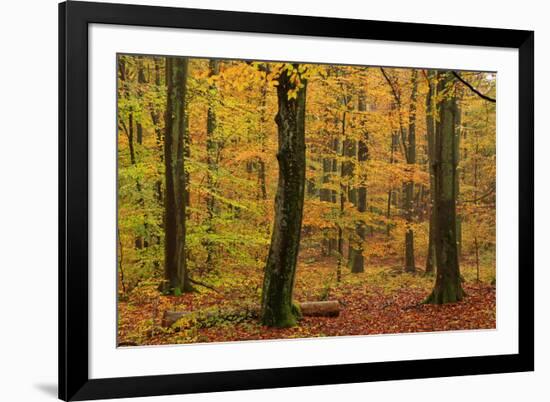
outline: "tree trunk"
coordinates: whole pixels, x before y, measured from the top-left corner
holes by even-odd
[[[325,186],[330,183],[333,163],[333,158],[325,155],[322,159],[322,169],[323,171],[321,181],[321,187],[319,191],[319,197],[320,201],[328,202],[332,202],[332,190]],[[333,250],[333,240],[332,229],[324,229],[323,248],[325,255],[330,256]],[[334,149],[334,139],[330,139],[330,150],[333,151]],[[329,151],[324,151],[325,154]],[[324,134],[328,137],[327,133]]]
[[[321,184],[319,192],[319,197],[320,201],[327,202],[331,202],[331,190],[325,186],[330,182],[330,176],[332,169],[332,159],[326,156],[322,157],[322,171]],[[323,246],[323,251],[325,255],[330,256],[331,254],[331,246],[330,231],[324,228],[323,233],[324,231]],[[331,151],[332,149],[332,143],[331,141]]]
[[[261,316],[263,324],[272,327],[290,327],[296,324],[298,312],[292,301],[296,267],[300,241],[303,210],[306,160],[305,133],[305,119],[306,87],[307,83],[304,79],[300,80],[301,89],[296,88],[296,82],[292,82],[284,70],[278,78],[277,94],[278,102],[278,111],[275,119],[278,127],[278,150],[277,157],[279,165],[278,185],[275,203],[275,216],[270,248],[265,269],[262,297],[262,309]],[[289,92],[297,90],[296,98],[289,97]],[[299,65],[293,65],[294,69],[298,69]]]
[[[344,263],[344,234],[342,221],[344,217],[344,208],[346,197],[348,190],[347,182],[351,173],[352,165],[343,159],[340,165],[339,201],[339,215],[340,219],[337,223],[337,245],[338,255],[336,277],[337,284],[341,281],[342,267]],[[349,142],[346,138],[346,113],[344,110],[342,120],[341,145],[342,143],[341,156],[344,157],[347,155],[346,149],[349,148]]]
[[[151,102],[150,109],[151,119],[154,127],[156,144],[159,151],[160,162],[163,163],[163,147],[162,130],[160,120],[160,114],[156,108],[154,102]],[[161,82],[161,63],[159,58],[154,58],[155,82],[155,90],[160,92]],[[162,182],[161,178],[156,181],[156,197],[158,202],[163,206]]]
[[[165,217],[164,221],[165,227],[165,267],[164,274],[165,278],[164,291],[169,291],[175,293],[191,291],[192,287],[189,281],[186,263],[185,239],[186,221],[184,154],[187,116],[185,110],[185,103],[188,67],[188,60],[184,58],[176,58],[168,57],[166,62],[167,102],[165,122],[164,154],[165,170]]]
[[[355,233],[357,237],[357,245],[350,257],[351,273],[359,273],[364,272],[364,244],[366,237],[366,226],[363,219],[359,219],[356,223]],[[358,213],[365,213],[367,209],[367,187],[364,177],[362,177],[356,191],[356,197],[355,201]],[[368,133],[364,132],[362,137],[357,144],[357,161],[360,166],[366,162],[368,158],[368,147],[367,143],[368,139]],[[360,112],[366,111],[366,102],[363,95],[359,97],[358,108]]]
[[[143,62],[143,58],[139,57],[137,60],[138,64],[138,69],[137,73],[138,77],[138,88],[137,93],[138,99],[142,99],[144,93],[142,85],[146,83],[146,79],[144,71]],[[143,145],[143,129],[141,119],[144,114],[142,112],[136,122],[137,142],[139,145]]]
[[[266,141],[266,118],[267,96],[267,83],[263,83],[261,91],[261,99],[260,122],[260,126],[259,141],[261,145],[261,150],[263,155],[265,153]],[[265,162],[263,156],[258,158],[258,168],[259,194],[259,199],[264,200],[268,199],[267,198],[266,170]]]
[[[426,101],[426,130],[428,149],[428,164],[430,188],[429,223],[429,231],[428,246],[425,270],[426,274],[431,274],[435,271],[436,260],[434,236],[435,216],[434,202],[435,190],[434,163],[436,123],[436,109],[435,104],[436,100],[436,96],[435,70],[427,70],[427,77],[429,86]]]
[[[386,227],[387,236],[389,237],[391,233],[391,226],[389,220],[391,216],[391,206],[394,201],[393,196],[393,188],[388,189],[387,204],[386,217],[388,221]],[[394,163],[394,155],[395,145],[399,140],[398,134],[392,131],[391,138],[390,159],[389,163],[392,164]]]
[[[435,212],[436,216],[435,235],[437,267],[437,272],[435,286],[430,296],[426,299],[426,303],[439,304],[450,303],[460,301],[464,296],[461,281],[458,258],[457,241],[455,175],[456,177],[455,145],[456,135],[455,130],[456,96],[452,85],[453,77],[452,72],[438,72],[439,79],[438,86],[438,92],[441,96],[439,102],[439,124],[436,135],[434,168],[435,178]]]
[[[478,166],[479,144],[479,135],[476,131],[475,138],[475,155],[473,159],[474,163],[473,170],[473,185],[474,189],[473,193],[474,201],[474,220],[477,214],[478,192]],[[474,226],[474,246],[475,250],[476,272],[476,279],[478,283],[480,280],[479,251],[477,226]]]
[[[455,199],[458,207],[460,188],[460,176],[458,172],[458,167],[460,160],[460,145],[462,133],[461,127],[462,125],[460,102],[460,96],[458,96],[455,105],[454,117],[455,117],[454,123],[455,129],[455,144],[454,151],[455,157],[454,161],[456,166],[457,172],[455,176]],[[461,257],[462,247],[462,219],[461,215],[457,211],[457,243],[458,257],[460,262]]]
[[[405,186],[405,201],[407,228],[405,236],[405,272],[415,272],[414,241],[414,233],[412,228],[414,203],[413,202],[414,182],[410,179]],[[417,83],[418,70],[412,70],[411,82],[412,88],[410,100],[409,111],[408,140],[405,149],[407,153],[406,159],[409,166],[414,166],[416,163],[416,115]]]
[[[207,164],[208,168],[207,173],[207,191],[206,204],[207,212],[206,227],[207,237],[214,232],[213,224],[213,220],[215,212],[215,199],[213,194],[216,190],[216,180],[215,178],[217,171],[218,144],[215,138],[215,134],[217,123],[214,100],[217,93],[216,83],[212,83],[209,87],[209,104],[207,112],[207,131],[206,138]],[[211,270],[214,256],[214,244],[207,238],[205,242],[205,246],[207,254],[206,262],[205,263],[207,270]],[[209,77],[215,76],[219,74],[220,66],[219,60],[211,59],[209,63]]]
[[[143,96],[143,86],[146,82],[142,57],[138,58],[138,70],[137,72],[138,78],[137,95],[140,100]],[[148,218],[146,213],[144,212],[143,232],[145,233],[145,236],[138,236],[135,241],[136,247],[139,249],[149,247],[148,234],[148,226],[147,222]],[[143,144],[143,129],[141,121],[143,114],[141,112],[136,120],[136,141],[138,145],[139,154],[142,152],[141,148]],[[146,211],[144,198],[141,189],[141,184],[138,180],[136,184],[139,197],[138,203],[141,210]]]

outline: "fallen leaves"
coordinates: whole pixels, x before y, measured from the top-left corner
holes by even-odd
[[[338,300],[341,305],[341,311],[339,317],[304,317],[296,327],[283,329],[269,328],[261,325],[258,320],[251,318],[234,321],[221,318],[205,328],[198,326],[179,331],[160,327],[161,313],[169,309],[191,311],[237,308],[257,301],[258,295],[250,290],[261,285],[261,273],[247,268],[232,273],[234,280],[229,284],[220,286],[219,293],[208,291],[177,296],[151,296],[151,289],[143,290],[147,297],[139,295],[119,304],[119,344],[153,345],[162,344],[220,342],[253,340],[408,333],[485,329],[496,329],[496,289],[488,283],[466,282],[464,286],[467,296],[462,302],[443,305],[433,305],[421,304],[432,287],[433,278],[418,274],[396,274],[396,269],[369,267],[361,274],[345,273],[340,284],[325,280],[333,276],[334,266],[331,258],[315,261],[310,258],[302,258],[299,266],[294,298],[299,301],[313,301],[325,298]],[[466,267],[462,269],[468,271],[474,268]]]

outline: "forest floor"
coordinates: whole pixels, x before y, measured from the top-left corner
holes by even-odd
[[[340,315],[336,317],[303,317],[296,327],[283,329],[269,328],[261,325],[258,320],[245,314],[239,315],[208,314],[208,320],[188,322],[181,329],[161,327],[163,312],[167,310],[188,311],[246,311],[246,307],[259,302],[262,279],[261,271],[243,268],[233,268],[230,278],[204,279],[205,283],[213,284],[215,291],[197,285],[197,291],[179,296],[163,296],[156,289],[156,284],[142,284],[118,303],[118,345],[123,346],[218,342],[271,339],[384,334],[496,328],[496,290],[494,284],[494,266],[481,266],[480,282],[476,281],[476,269],[470,261],[462,261],[461,268],[467,297],[462,302],[444,305],[427,305],[422,303],[433,287],[434,276],[425,276],[423,271],[413,274],[405,273],[397,267],[398,261],[383,261],[367,265],[364,273],[352,274],[343,266],[341,283],[335,283],[335,262],[333,258],[313,259],[302,252],[298,267],[294,296],[298,302],[310,301],[337,300],[341,307]]]

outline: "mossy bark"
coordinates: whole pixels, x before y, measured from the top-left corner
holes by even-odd
[[[273,327],[288,327],[296,325],[300,310],[294,306],[292,301],[297,259],[299,250],[302,221],[304,197],[306,160],[305,149],[305,120],[306,82],[303,78],[299,81],[303,86],[298,90],[296,98],[289,99],[289,92],[295,89],[296,82],[291,82],[290,76],[283,72],[279,78],[277,87],[278,111],[275,119],[278,127],[278,151],[277,156],[279,167],[278,185],[275,203],[275,218],[270,247],[265,269],[262,296],[261,322],[265,325]]]
[[[184,58],[166,58],[167,104],[165,122],[164,154],[165,170],[165,214],[164,218],[165,232],[165,242],[164,246],[165,256],[164,282],[163,290],[176,293],[181,292],[187,292],[193,290],[189,281],[186,263],[185,240],[186,211],[185,194],[186,184],[184,166],[184,154],[186,127],[185,99],[187,82],[188,60]]]
[[[438,91],[439,95],[439,124],[436,132],[434,169],[435,185],[435,243],[437,266],[436,282],[433,290],[425,303],[440,304],[456,302],[462,300],[464,296],[459,267],[457,240],[456,207],[456,147],[455,122],[457,109],[452,72],[439,72]]]

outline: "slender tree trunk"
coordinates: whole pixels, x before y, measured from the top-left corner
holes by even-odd
[[[337,224],[337,247],[338,251],[337,272],[337,282],[340,282],[342,265],[344,265],[344,232],[343,228],[344,208],[346,197],[349,191],[348,183],[352,172],[353,166],[349,160],[345,160],[346,156],[350,153],[349,149],[351,148],[350,142],[346,137],[346,112],[344,110],[342,118],[341,145],[342,143],[341,155],[343,159],[340,165],[339,201],[339,216],[340,218]]]
[[[192,287],[189,281],[186,263],[186,246],[185,242],[186,220],[186,213],[185,192],[186,186],[184,166],[184,154],[187,116],[185,110],[185,104],[188,68],[188,60],[184,58],[176,58],[168,57],[166,62],[167,102],[165,122],[164,150],[165,174],[165,248],[165,291],[170,291],[175,293],[191,291]]]
[[[124,130],[126,133],[128,141],[128,146],[130,158],[130,162],[132,166],[135,166],[137,162],[135,147],[134,128],[137,125],[134,118],[134,113],[131,106],[128,115],[128,126],[124,125]],[[128,77],[128,72],[126,68],[126,64],[123,58],[119,58],[118,65],[121,83],[121,96],[125,96],[130,97],[129,88],[126,81]],[[136,191],[138,195],[138,204],[143,210],[143,198],[140,180],[136,178]],[[134,240],[134,245],[136,249],[142,249],[144,245],[142,236],[139,233]]]
[[[164,151],[163,144],[163,138],[160,118],[160,114],[154,101],[150,100],[149,107],[151,119],[155,136],[155,140],[158,152],[159,162],[157,165],[157,179],[154,184],[155,198],[162,211],[164,206],[162,188],[162,175],[163,175],[161,167],[163,163],[163,155]],[[156,57],[153,59],[154,67],[154,92],[158,93],[161,91],[166,92],[166,88],[161,87],[161,58]],[[153,235],[152,238],[155,244],[161,244],[161,237],[158,235]],[[160,267],[161,263],[159,259],[155,256],[153,263],[156,268]],[[162,223],[162,227],[164,227],[164,215],[161,219]]]
[[[426,274],[433,274],[436,265],[435,242],[434,243],[435,219],[434,199],[435,193],[434,160],[436,124],[436,110],[435,106],[436,96],[435,70],[427,70],[427,77],[429,86],[426,101],[426,131],[428,147],[428,164],[430,187],[429,224],[429,236],[425,270]]]
[[[475,212],[474,216],[478,215],[477,214],[478,182],[478,163],[479,141],[479,135],[476,131],[475,140],[475,151],[473,172],[474,190],[474,207]],[[477,226],[474,226],[474,244],[475,250],[476,272],[476,279],[478,283],[480,280],[479,251],[479,246],[477,234]]]
[[[332,146],[333,154],[334,156],[331,161],[331,173],[334,181],[337,176],[338,174],[338,160],[337,155],[339,155],[340,151],[341,144],[340,140],[337,136],[333,139]],[[338,228],[335,234],[331,229],[329,232],[329,255],[333,255],[334,251],[338,252]],[[338,191],[334,189],[330,189],[330,202],[336,205],[338,198]]]
[[[410,179],[405,186],[405,203],[407,227],[405,237],[405,272],[415,272],[416,268],[415,264],[414,249],[414,233],[412,228],[413,220],[413,212],[414,204],[413,200],[414,182]],[[409,109],[409,114],[408,137],[406,149],[407,155],[406,161],[409,166],[414,166],[416,163],[416,114],[417,82],[418,70],[414,69],[412,72],[411,81],[412,88]]]
[[[159,153],[160,162],[163,163],[163,144],[162,131],[160,119],[160,114],[152,101],[150,108],[151,119],[154,127],[155,137],[156,142]],[[161,62],[159,58],[155,57],[154,59],[155,83],[155,90],[159,91],[161,87]],[[162,180],[160,179],[156,181],[156,196],[159,203],[163,206],[162,184]]]
[[[457,243],[457,237],[455,188],[456,164],[455,145],[456,135],[455,131],[456,95],[452,84],[454,79],[451,72],[438,72],[438,93],[440,98],[438,107],[439,113],[439,124],[436,135],[434,168],[435,178],[435,201],[436,227],[435,234],[437,267],[436,282],[433,290],[426,300],[427,303],[438,304],[450,303],[462,300],[464,296],[459,267]]]
[[[206,205],[207,211],[206,228],[207,236],[214,233],[213,223],[215,211],[215,198],[213,194],[216,190],[216,178],[218,166],[217,160],[218,156],[218,144],[215,135],[217,123],[215,108],[215,97],[217,93],[216,83],[212,83],[209,87],[209,105],[207,113],[207,140],[206,138],[207,164],[208,168],[207,175],[207,190]],[[207,238],[205,242],[205,246],[207,254],[205,265],[208,270],[212,269],[213,260],[215,251],[213,242]],[[216,76],[219,74],[220,66],[219,60],[211,59],[209,63],[209,77]]]
[[[462,124],[461,113],[460,100],[460,96],[457,96],[457,99],[455,103],[455,109],[456,109],[454,113],[455,119],[454,123],[455,127],[455,147],[454,151],[455,155],[455,162],[457,173],[455,176],[455,199],[458,207],[459,198],[460,194],[460,176],[458,172],[458,166],[461,158],[460,151],[460,145],[462,134],[462,130],[461,128]],[[459,262],[461,260],[462,246],[462,217],[458,211],[457,214],[457,245]]]
[[[266,132],[266,122],[267,88],[267,83],[263,83],[261,91],[261,100],[260,121],[260,125],[259,140],[261,147],[262,154],[266,153],[265,152]],[[258,157],[258,170],[259,194],[259,199],[266,200],[267,198],[266,171],[265,161],[264,161],[263,157]]]
[[[386,227],[387,236],[389,237],[391,232],[391,226],[389,220],[391,216],[391,206],[393,201],[394,203],[393,196],[393,190],[391,187],[388,191],[386,217],[388,221]],[[392,132],[391,138],[390,161],[390,165],[394,163],[394,155],[395,145],[398,140],[399,142],[398,134]]]
[[[138,77],[138,86],[137,95],[140,100],[142,99],[144,93],[143,89],[143,85],[147,82],[146,80],[143,63],[143,59],[144,58],[140,57],[137,59],[138,63],[138,69],[137,73]],[[137,142],[141,146],[143,143],[143,130],[142,123],[141,119],[142,119],[143,114],[142,112],[136,122]]]
[[[356,248],[354,249],[350,259],[351,273],[359,273],[364,272],[364,244],[366,237],[366,226],[363,219],[359,219],[356,224],[355,233],[358,239]],[[365,213],[367,209],[367,187],[365,178],[362,175],[356,191],[356,205],[358,213]],[[365,162],[368,160],[368,147],[367,143],[368,139],[368,133],[364,131],[363,136],[357,143],[357,160],[360,167]],[[358,109],[361,112],[366,111],[366,102],[363,96],[359,96]]]
[[[277,157],[279,165],[278,185],[275,203],[275,218],[270,247],[265,269],[262,296],[262,310],[261,315],[263,324],[272,327],[289,327],[295,325],[299,313],[293,303],[293,291],[298,253],[300,241],[303,211],[306,161],[305,128],[306,80],[301,80],[302,87],[298,89],[296,98],[289,98],[289,91],[296,90],[296,83],[291,81],[289,76],[284,71],[278,78],[277,94],[278,102],[278,111],[275,119],[278,127],[278,150]],[[294,69],[298,69],[299,65],[294,65]]]
[[[147,234],[149,230],[147,221],[148,219],[146,212],[144,212],[143,233],[144,231],[145,236],[140,235],[135,239],[136,248],[140,249],[149,247],[148,235]],[[143,96],[143,87],[146,82],[142,57],[138,58],[138,68],[137,72],[138,78],[137,95],[140,100]],[[143,115],[141,112],[136,120],[136,141],[138,146],[139,154],[141,154],[141,148],[143,145],[143,128],[141,120]],[[139,196],[138,204],[143,211],[146,211],[145,202],[141,189],[141,183],[137,179],[136,185]]]
[[[330,176],[332,169],[332,159],[325,155],[322,160],[322,170],[321,187],[319,191],[319,197],[320,201],[331,202],[331,190],[325,186],[330,182]],[[330,256],[331,254],[331,241],[330,232],[328,229],[324,229],[323,248],[325,255]],[[331,140],[331,151],[333,148],[333,143]],[[326,151],[323,152],[326,153]]]
[[[321,187],[319,190],[319,200],[326,202],[331,202],[332,200],[331,194],[332,190],[326,187],[329,182],[330,184],[330,177],[332,170],[332,159],[325,155],[322,160],[323,170],[323,174],[321,178]],[[323,233],[323,251],[325,255],[329,256],[332,252],[331,245],[331,241],[330,230],[324,228]],[[331,145],[330,150],[332,151],[334,148],[334,143],[331,139]],[[324,149],[323,153],[328,153]]]

